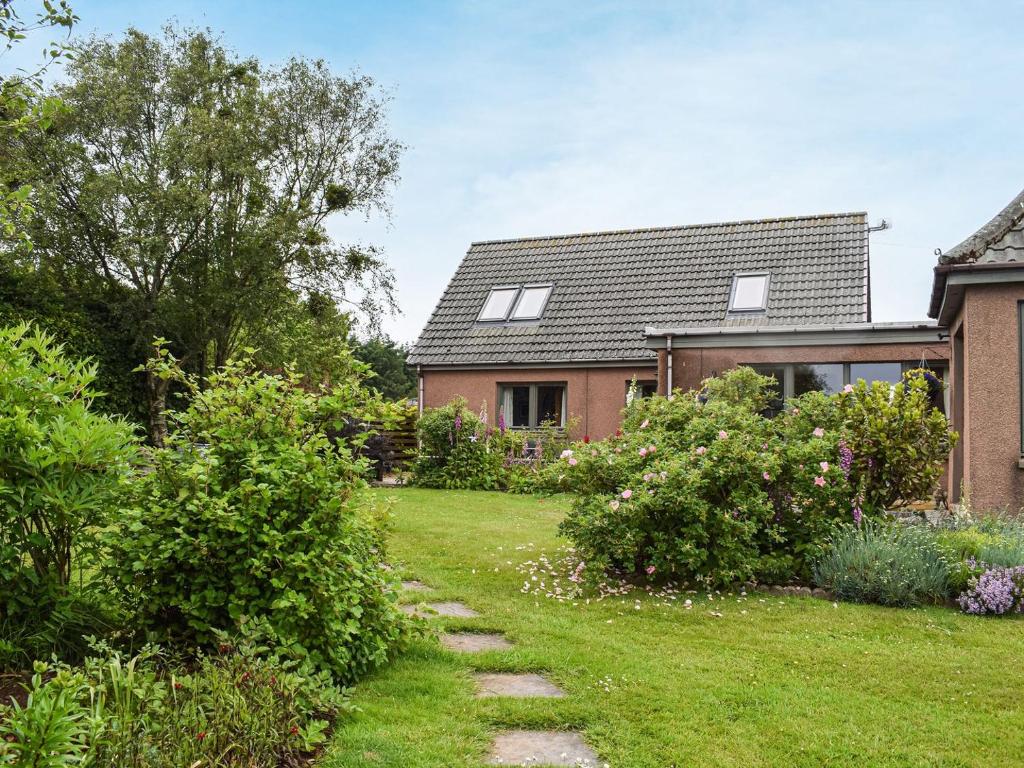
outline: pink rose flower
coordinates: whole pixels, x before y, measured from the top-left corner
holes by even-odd
[[[821,461],[820,464],[821,470],[826,473],[829,471],[829,467],[830,467],[829,463],[826,461]]]
[[[571,466],[576,466],[578,463],[577,459],[570,457],[568,460],[568,465]]]
[[[767,481],[770,480],[770,476],[768,472],[764,471],[762,475],[763,479]]]
[[[718,439],[723,440],[728,438],[728,434],[726,431],[722,430],[718,432]]]
[[[853,385],[851,384],[847,384],[844,388],[844,392],[850,394],[848,393],[853,393],[854,389]]]
[[[653,565],[649,565],[645,570],[648,576],[649,575],[653,575],[656,571],[656,567]]]
[[[656,450],[656,446],[654,445],[649,445],[647,451],[648,449],[648,453],[653,454]]]
[[[645,419],[640,426],[640,430],[646,428],[649,424],[649,420]]]
[[[707,451],[706,447],[702,446],[698,446],[696,450],[697,455],[702,455]]]
[[[825,478],[821,476],[817,476],[814,481],[816,486],[823,487],[826,483]]]
[[[560,458],[565,459],[569,458],[573,455],[573,451],[569,449],[566,449],[561,453]]]
[[[632,497],[632,493],[631,489],[625,489],[621,494],[622,498],[627,500]]]
[[[824,436],[824,429],[820,427],[816,427],[813,432],[813,435],[818,438],[820,438]]]
[[[647,449],[645,448],[640,448],[639,451],[639,455],[644,458],[647,454]]]
[[[610,508],[614,511],[618,510],[620,505],[618,500],[612,500],[609,504]]]

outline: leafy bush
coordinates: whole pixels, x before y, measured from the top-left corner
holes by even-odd
[[[96,543],[95,531],[114,511],[136,455],[132,428],[123,421],[96,412],[95,364],[70,360],[50,336],[25,325],[0,330],[0,668],[21,658],[65,650],[81,638],[80,629],[95,626],[88,606],[80,610],[67,588],[72,577],[90,566]]]
[[[348,706],[342,694],[325,680],[291,669],[275,658],[265,658],[262,649],[224,645],[217,656],[201,656],[191,668],[169,663],[151,648],[128,660],[104,647],[102,655],[87,659],[82,669],[37,664],[25,705],[0,706],[0,765],[47,768],[77,764],[142,768],[176,768],[202,765],[218,768],[285,765],[324,742],[328,716]]]
[[[297,374],[272,375],[254,372],[241,360],[210,376],[202,392],[192,381],[193,397],[186,410],[169,414],[175,428],[164,449],[153,451],[152,471],[139,478],[129,503],[108,538],[107,573],[143,627],[156,640],[210,646],[218,629],[232,627],[246,618],[264,618],[275,647],[347,681],[383,661],[402,634],[403,621],[383,568],[385,516],[363,492],[365,461],[355,459],[344,441],[332,444],[324,434],[327,427],[339,428],[345,416],[367,417],[366,405],[376,403],[355,380],[342,382],[326,393],[306,391]]]
[[[465,398],[456,398],[444,406],[427,410],[419,420],[417,427],[421,450],[413,469],[413,479],[416,484],[427,487],[460,489],[493,490],[502,488],[504,484],[503,463],[506,455],[492,439],[495,431],[486,424],[486,418],[467,410]]]
[[[949,591],[949,562],[944,556],[931,531],[923,526],[865,522],[860,526],[847,525],[838,529],[831,538],[826,552],[815,564],[815,580],[818,585],[830,590],[843,600],[894,606],[911,606],[926,603],[939,603],[945,600]]]

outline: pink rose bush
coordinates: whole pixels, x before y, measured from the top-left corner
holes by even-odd
[[[780,583],[793,577],[809,579],[813,560],[822,553],[834,524],[879,518],[892,496],[881,489],[895,474],[924,476],[925,482],[898,482],[901,494],[919,494],[938,477],[952,439],[943,415],[925,407],[925,392],[912,376],[890,396],[894,405],[874,419],[867,418],[865,401],[878,408],[875,389],[862,382],[833,396],[811,392],[774,419],[764,416],[773,397],[774,380],[742,368],[705,382],[701,392],[633,400],[626,410],[622,430],[575,453],[576,464],[561,461],[559,489],[573,494],[572,509],[560,528],[590,565],[587,573],[594,577],[608,571],[721,585],[753,578]],[[907,444],[921,452],[915,461],[908,457]],[[892,388],[884,384],[887,403]]]

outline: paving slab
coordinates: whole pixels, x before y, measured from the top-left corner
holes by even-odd
[[[431,588],[422,582],[417,580],[405,580],[401,582],[401,587],[403,591],[417,591],[415,592],[429,591]]]
[[[513,647],[512,643],[506,639],[503,635],[490,633],[444,633],[440,637],[441,644],[450,650],[466,653],[470,653],[494,650],[507,650]]]
[[[565,692],[540,674],[532,673],[479,673],[473,675],[478,687],[477,698],[490,697],[539,698],[561,698],[566,696]]]
[[[489,761],[491,765],[567,766],[589,766],[593,768],[599,765],[598,758],[578,733],[553,731],[511,731],[498,735],[495,739]]]
[[[407,604],[399,607],[407,614],[419,618],[429,618],[437,616],[465,618],[473,618],[481,615],[477,612],[460,602],[437,602],[439,603],[413,604]]]

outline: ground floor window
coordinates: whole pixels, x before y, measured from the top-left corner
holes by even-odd
[[[634,398],[646,398],[651,397],[657,394],[657,382],[654,380],[641,380],[631,379],[625,383],[626,398],[625,401],[628,406]]]
[[[540,383],[520,384],[500,384],[498,401],[507,426],[511,428],[536,428],[546,424],[565,427],[567,404],[566,398],[567,388],[565,383]]]
[[[905,371],[922,367],[922,361],[912,362],[898,362],[752,364],[748,365],[760,374],[773,377],[778,383],[778,388],[766,415],[773,416],[781,411],[785,400],[812,391],[822,391],[829,394],[837,392],[846,385],[862,379],[868,382],[881,381],[893,384],[900,382]],[[924,364],[940,381],[945,377],[945,363],[929,364]],[[944,403],[940,397],[937,405],[945,412]]]

